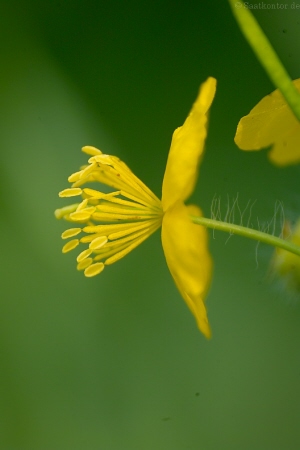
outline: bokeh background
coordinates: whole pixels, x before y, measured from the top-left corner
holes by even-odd
[[[283,202],[286,217],[294,221],[299,213],[299,166],[279,169],[268,163],[267,152],[243,153],[232,143],[237,123],[273,87],[239,31],[226,1],[200,2],[157,0],[98,1],[88,0],[13,0],[1,2],[0,27],[1,69],[0,73],[1,203],[0,398],[0,448],[4,450],[98,450],[299,449],[300,442],[300,305],[296,295],[286,290],[280,281],[269,281],[269,263],[273,250],[242,238],[210,233],[210,245],[215,267],[213,281],[207,302],[214,338],[206,341],[176,289],[166,266],[158,232],[132,253],[93,279],[87,279],[76,270],[75,254],[62,255],[60,235],[66,224],[55,220],[53,211],[63,203],[56,194],[67,186],[67,177],[86,161],[80,150],[83,145],[95,145],[106,153],[119,155],[159,197],[172,131],[183,123],[201,83],[209,76],[217,77],[218,89],[211,113],[206,153],[193,199],[210,216],[213,199],[219,197],[223,218],[237,197],[241,210],[256,199],[250,222],[262,227],[273,219],[276,200]],[[299,78],[300,10],[292,9],[292,2],[285,1],[286,7],[273,10],[257,9],[255,13],[292,77]]]

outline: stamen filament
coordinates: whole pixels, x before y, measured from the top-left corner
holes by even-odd
[[[115,232],[108,235],[108,239],[111,240],[118,239],[122,237],[132,233],[146,228],[150,228],[149,225],[155,224],[152,222],[158,222],[155,220],[150,220],[148,221],[144,221],[140,224],[135,227],[131,227],[126,229],[122,231]]]
[[[124,205],[117,206],[111,205],[108,204],[110,203],[104,203],[106,204],[101,204],[97,205],[97,210],[103,212],[110,213],[125,214],[129,214],[148,215],[149,217],[149,210],[145,209],[145,210],[138,209],[137,207],[131,207],[129,208]],[[153,216],[157,216],[157,214],[153,213]]]
[[[159,202],[159,200],[145,184],[134,175],[126,165],[117,158],[112,156],[104,155],[99,155],[101,156],[96,156],[89,159],[89,163],[99,162],[101,165],[107,164],[111,170],[111,172],[114,171],[116,176],[121,181],[128,187],[130,187],[134,190],[145,199]]]
[[[110,221],[131,220],[138,221],[144,219],[153,219],[153,215],[137,215],[139,214],[131,215],[127,214],[127,215],[123,214],[119,214],[95,212],[91,216],[93,220],[100,221]],[[81,219],[75,219],[78,220],[83,220]]]
[[[143,236],[138,239],[135,240],[132,244],[128,246],[123,250],[117,253],[109,258],[105,260],[105,265],[113,264],[114,263],[129,253],[139,245],[146,239],[148,238],[149,234],[150,233],[145,233]]]
[[[143,204],[144,205],[149,208],[152,208],[160,212],[161,210],[161,204],[160,202],[153,204],[152,202],[150,203],[146,202],[142,200],[138,197],[132,195],[125,191],[121,190],[121,192],[120,192],[122,196],[130,199],[137,203]]]
[[[130,236],[129,243],[131,239],[133,242],[129,244],[122,239],[112,242],[107,243],[103,248],[98,251],[93,252],[98,255],[93,259],[96,261],[105,259],[112,255],[119,254],[126,250],[126,248],[130,248],[130,250],[124,253],[124,257],[128,253],[138,245],[150,236],[160,225],[159,221],[157,223],[145,230],[141,233],[135,233],[135,239],[132,234],[132,236]],[[136,241],[138,244],[134,246],[133,245]],[[105,260],[105,264],[108,262]],[[108,263],[112,265],[112,262]],[[121,257],[117,259],[119,259],[123,256],[119,256]]]
[[[121,231],[121,230],[133,228],[137,226],[138,222],[133,222],[131,223],[126,223],[107,225],[102,225],[88,226],[83,228],[83,232],[88,233],[92,233],[99,234],[108,235],[115,232]],[[153,221],[150,220],[148,221],[143,221],[144,224],[149,224]]]
[[[133,240],[142,235],[146,233],[148,235],[153,234],[152,233],[152,231],[154,227],[153,225],[152,227],[148,227],[146,230],[142,230],[131,234],[123,238],[111,241],[107,243],[105,248],[110,248],[115,247],[119,245]]]
[[[128,207],[140,210],[148,211],[150,207],[139,204],[135,203],[137,202],[132,202],[116,197],[111,197],[113,198],[109,198],[109,203],[113,203],[118,204],[124,206],[128,206]]]

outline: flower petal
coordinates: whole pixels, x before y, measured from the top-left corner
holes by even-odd
[[[195,224],[191,220],[189,215],[201,215],[200,209],[195,206],[186,206],[179,201],[168,209],[164,216],[162,224],[162,243],[168,267],[177,287],[188,306],[195,317],[199,328],[208,339],[211,335],[204,302],[210,283],[212,270],[212,261],[207,247],[208,236],[206,228]]]
[[[216,80],[210,76],[201,86],[199,93],[190,113],[183,125],[174,131],[163,182],[162,191],[162,201],[164,212],[168,209],[170,205],[174,203],[178,200],[184,201],[190,196],[194,189],[197,178],[198,168],[204,148],[204,144],[207,133],[206,127],[207,123],[207,113],[210,107],[214,97],[216,88]]]
[[[271,161],[280,166],[297,163],[300,162],[300,124],[290,109],[279,90],[277,89],[269,95],[265,97],[251,110],[249,114],[241,119],[238,125],[234,141],[241,150],[258,150],[274,145],[268,155]],[[293,82],[296,88],[300,91],[300,78]]]
[[[300,288],[300,257],[288,251],[281,248],[276,248],[271,263],[271,271],[272,275],[280,277],[284,284],[284,287],[289,289],[292,292],[299,294]],[[292,243],[296,245],[300,246],[300,220],[299,218],[293,228],[287,220],[284,224],[283,231],[283,238]]]

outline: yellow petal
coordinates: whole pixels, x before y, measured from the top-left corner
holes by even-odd
[[[200,209],[195,206],[185,206],[182,202],[178,201],[165,213],[162,224],[162,243],[168,267],[177,287],[188,306],[195,317],[199,328],[208,339],[211,335],[204,302],[210,283],[212,270],[212,262],[207,243],[208,237],[206,228],[193,223],[188,215],[201,215]]]
[[[258,150],[274,145],[268,155],[271,161],[280,166],[297,163],[300,162],[300,124],[290,109],[279,90],[276,90],[269,95],[265,97],[251,110],[249,114],[241,119],[238,125],[235,138],[235,142],[240,149],[245,150]],[[300,91],[300,79],[293,82],[298,91]]]
[[[178,200],[184,201],[190,196],[194,189],[197,178],[199,164],[203,153],[205,140],[207,133],[206,127],[207,123],[207,113],[210,107],[215,94],[216,86],[216,80],[210,77],[201,85],[199,93],[190,113],[183,125],[174,131],[163,182],[162,191],[162,201],[164,212],[168,209],[170,205],[174,203]]]
[[[282,278],[286,285],[286,287],[290,289],[299,293],[300,289],[300,257],[286,250],[280,248],[276,248],[272,259],[271,266],[272,273]],[[293,229],[287,220],[284,224],[283,232],[283,236],[287,241],[291,242],[296,245],[300,246],[300,219],[298,219]]]

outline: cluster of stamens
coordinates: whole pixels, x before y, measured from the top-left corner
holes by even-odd
[[[77,270],[84,270],[85,276],[90,277],[100,274],[106,265],[112,264],[129,253],[160,227],[162,219],[162,209],[160,200],[139,180],[123,162],[114,156],[106,155],[96,148],[88,146],[81,150],[90,155],[89,164],[69,177],[68,181],[72,183],[72,187],[59,192],[59,197],[70,197],[81,196],[82,202],[56,210],[55,214],[58,219],[63,218],[77,225],[61,233],[63,239],[75,238],[68,241],[62,249],[63,253],[67,253],[82,244],[88,244],[88,248],[81,251],[77,257]],[[98,182],[116,190],[107,194],[91,188],[83,188],[84,184]]]

